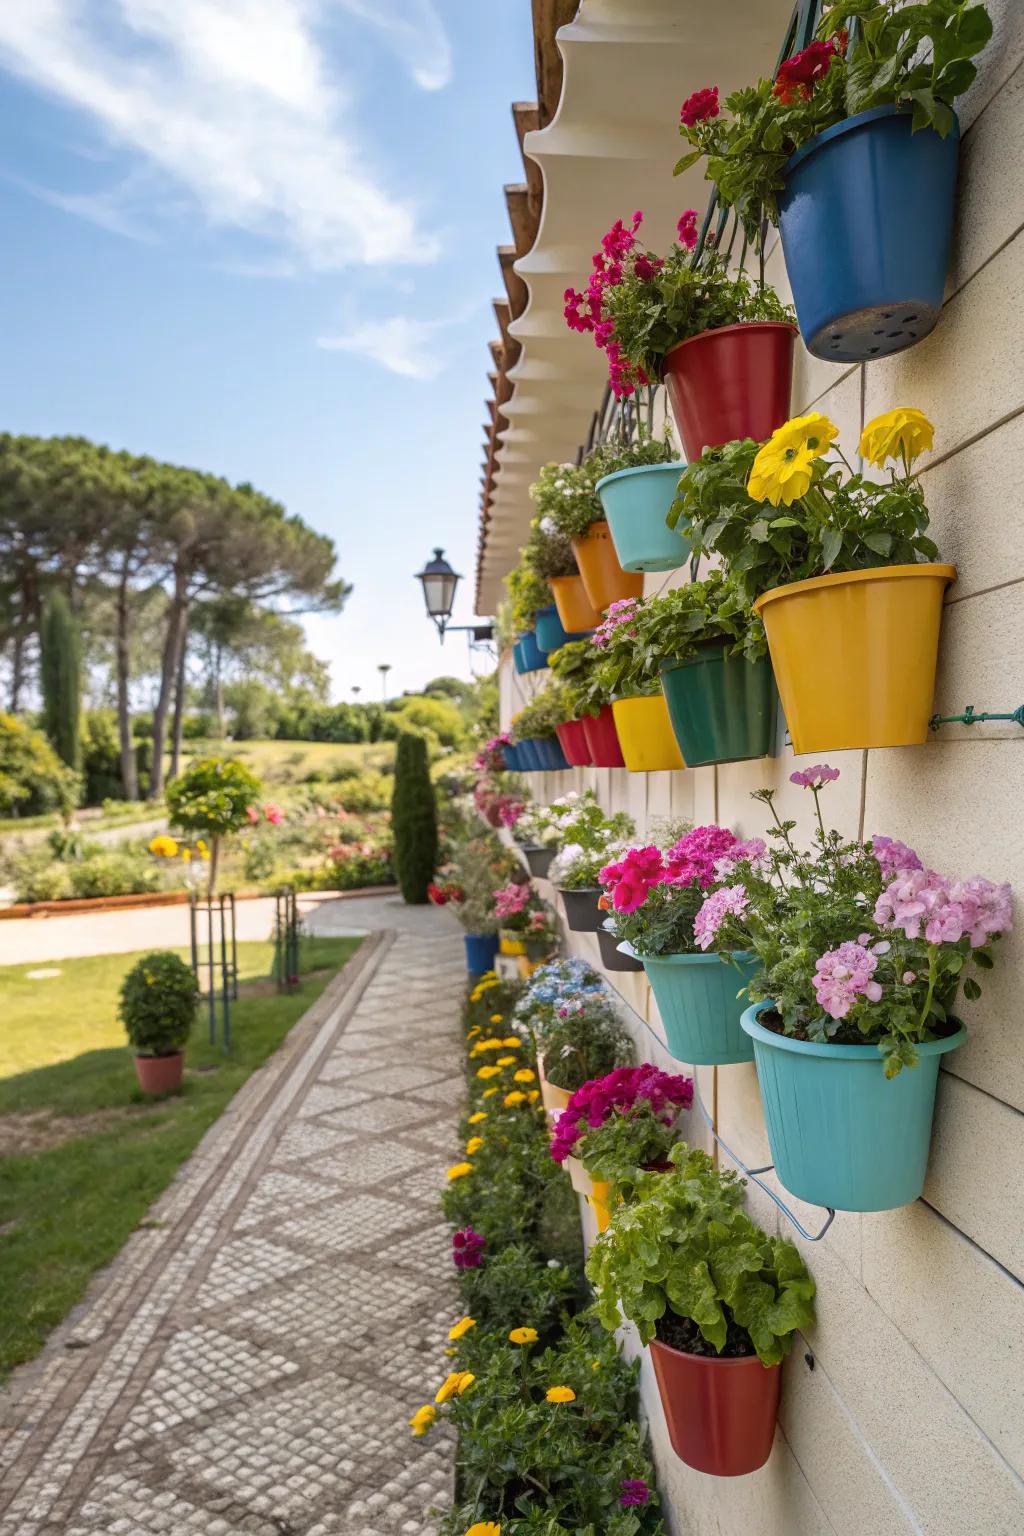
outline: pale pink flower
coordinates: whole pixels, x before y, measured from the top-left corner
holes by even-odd
[[[826,783],[837,780],[841,771],[824,764],[818,764],[805,770],[796,771],[790,775],[790,782],[798,786],[819,789]]]
[[[749,902],[745,885],[738,884],[721,888],[705,899],[694,920],[693,930],[695,939],[700,948],[705,951],[711,947],[725,918],[729,915],[742,917]]]
[[[877,1003],[882,997],[882,987],[872,979],[877,966],[877,958],[862,945],[847,942],[817,959],[814,985],[817,1002],[834,1019],[845,1018],[860,996]]]
[[[874,835],[870,841],[871,850],[877,859],[882,871],[883,877],[890,878],[902,870],[919,869],[923,866],[916,852],[903,842],[879,835]]]

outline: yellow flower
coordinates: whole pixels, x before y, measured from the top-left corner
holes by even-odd
[[[859,452],[869,462],[880,468],[889,460],[903,459],[906,466],[922,453],[933,449],[934,426],[922,412],[914,408],[895,408],[872,419],[865,427],[860,440]]]
[[[576,1398],[575,1392],[569,1387],[562,1385],[550,1387],[546,1394],[546,1400],[551,1403],[561,1404],[573,1402]]]
[[[502,1048],[502,1044],[501,1040],[494,1037],[485,1040],[477,1041],[472,1048],[471,1055],[475,1056],[481,1053]]]
[[[465,1148],[466,1156],[470,1157],[478,1151],[483,1145],[483,1138],[479,1136],[473,1136],[467,1142]]]
[[[487,1098],[499,1092],[498,1087],[494,1087],[483,1090],[482,1098]]]
[[[447,1178],[452,1181],[470,1174],[473,1170],[473,1165],[468,1162],[461,1162],[447,1169]]]
[[[538,1338],[537,1332],[534,1328],[527,1326],[522,1326],[511,1330],[508,1336],[509,1340],[515,1344],[520,1345],[527,1345],[537,1342]]]
[[[532,1104],[536,1103],[540,1096],[539,1090],[535,1089],[531,1089],[527,1095],[528,1101]]]
[[[196,848],[199,853],[204,856],[208,853],[208,846],[204,840],[200,838],[196,843]]]
[[[461,1338],[473,1328],[477,1325],[473,1317],[465,1316],[450,1329],[448,1335],[449,1340],[455,1341]]]
[[[500,1068],[495,1065],[485,1065],[479,1068],[476,1073],[477,1078],[484,1080],[500,1075]]]
[[[150,852],[156,857],[169,858],[176,856],[178,849],[178,844],[174,838],[166,834],[159,834],[152,839],[148,846]]]
[[[436,1419],[437,1414],[435,1405],[425,1405],[418,1409],[409,1421],[414,1437],[421,1437],[427,1432]]]
[[[476,1522],[464,1532],[464,1536],[501,1536],[501,1526],[496,1522],[488,1521]]]
[[[181,849],[181,855],[182,859],[185,863],[189,863],[192,858],[192,850],[186,846]]]
[[[507,1094],[503,1100],[504,1107],[515,1107],[524,1102],[525,1102],[526,1096],[522,1091],[516,1090]]]
[[[526,1083],[534,1082],[536,1075],[530,1068],[523,1068],[514,1073],[514,1081]]]
[[[479,1124],[487,1118],[486,1112],[482,1111],[477,1111],[468,1118],[468,1124],[473,1125]]]
[[[516,1036],[504,1038],[501,1043],[503,1047],[511,1049],[520,1049],[522,1044],[521,1040]]]
[[[435,1403],[442,1404],[447,1401],[453,1396],[462,1394],[475,1380],[475,1376],[466,1370],[449,1374],[435,1396]]]
[[[475,1025],[467,1032],[467,1039],[472,1039],[473,1037],[481,1032],[479,1025]]]
[[[761,448],[754,460],[747,486],[749,496],[756,501],[767,501],[776,507],[782,502],[787,506],[806,493],[811,484],[814,461],[826,453],[831,443],[838,435],[838,428],[822,413],[812,413],[806,416],[794,418],[779,428]]]
[[[503,1067],[515,1064],[516,1058],[511,1056],[505,1056],[497,1059],[497,1067]]]
[[[493,1024],[497,1024],[503,1022],[503,1017],[501,1013],[496,1013],[490,1016],[490,1022]]]

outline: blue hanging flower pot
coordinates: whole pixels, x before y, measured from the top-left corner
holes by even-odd
[[[536,639],[538,647],[546,654],[556,650],[567,643],[588,637],[593,632],[589,630],[573,632],[566,631],[559,616],[557,606],[553,603],[537,611],[536,616]]]
[[[833,362],[861,362],[883,357],[912,346],[931,332],[940,316],[951,245],[959,146],[958,122],[944,139],[931,127],[912,132],[911,112],[884,105],[858,114],[824,130],[799,148],[783,166],[784,187],[778,198],[780,233],[801,334],[811,354]]]
[[[905,1068],[892,1080],[885,1079],[883,1058],[875,1045],[804,1041],[766,1029],[758,1016],[775,1005],[764,1001],[744,1011],[741,1027],[751,1039],[773,1163],[782,1185],[800,1199],[816,1205],[851,1211],[881,1211],[912,1203],[921,1195],[926,1175],[940,1058],[963,1043],[967,1033],[963,1027],[944,1039],[918,1044],[919,1065]]]
[[[518,637],[513,648],[514,662],[517,673],[522,674],[548,667],[547,656],[538,644],[535,631],[530,630]]]

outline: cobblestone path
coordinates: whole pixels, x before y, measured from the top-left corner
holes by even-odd
[[[316,931],[376,929],[263,1071],[254,1075],[87,1298],[4,1396],[0,1432],[0,1532],[5,1536],[393,1536],[434,1531],[429,1512],[450,1502],[452,1445],[445,1432],[413,1441],[406,1421],[444,1375],[446,1330],[459,1313],[447,1235],[437,1197],[454,1149],[456,1110],[462,1093],[457,1018],[465,975],[460,938],[446,915],[376,898],[321,908]]]

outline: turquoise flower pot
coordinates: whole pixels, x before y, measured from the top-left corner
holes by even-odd
[[[752,1041],[769,1142],[776,1173],[787,1190],[808,1203],[848,1211],[881,1211],[913,1203],[922,1193],[927,1166],[940,1057],[962,1044],[967,1034],[963,1027],[946,1039],[918,1044],[919,1064],[886,1081],[882,1058],[876,1046],[799,1041],[767,1030],[758,1021],[758,1014],[775,1005],[764,1001],[744,1011],[741,1025]]]
[[[666,464],[637,466],[618,471],[599,480],[596,486],[620,564],[626,572],[669,571],[682,566],[690,559],[690,542],[665,524],[666,516],[674,499],[678,479],[686,467],[685,461]]]
[[[715,953],[678,954],[648,958],[625,946],[641,961],[655,996],[665,1030],[668,1049],[677,1060],[690,1065],[727,1065],[754,1060],[753,1046],[740,1024],[746,1001],[736,996],[760,966],[753,952],[735,951],[733,964],[726,963]]]

